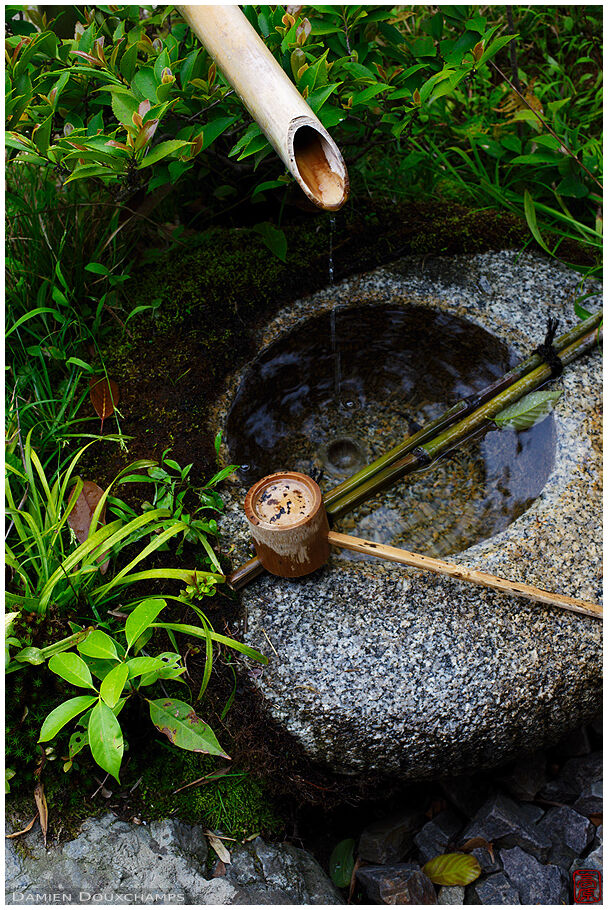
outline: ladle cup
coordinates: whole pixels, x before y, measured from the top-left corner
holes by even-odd
[[[512,581],[402,549],[358,538],[330,530],[321,492],[316,482],[306,475],[296,472],[277,472],[263,478],[251,487],[246,496],[244,507],[258,557],[263,567],[272,574],[282,577],[293,578],[304,576],[322,567],[329,558],[330,545],[444,575],[516,596],[596,618],[602,618],[603,607],[587,601],[545,591],[534,586]]]

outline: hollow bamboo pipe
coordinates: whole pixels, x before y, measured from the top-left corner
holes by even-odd
[[[545,591],[534,586],[522,583],[510,581],[490,574],[415,553],[403,549],[372,542],[330,530],[327,541],[333,546],[376,557],[385,560],[432,572],[493,589],[517,597],[522,597],[534,601],[600,619],[603,615],[603,607],[587,601]]]
[[[308,198],[322,209],[333,211],[340,209],[348,197],[349,183],[347,170],[342,156],[336,144],[237,5],[182,5],[177,8],[206,49]]]

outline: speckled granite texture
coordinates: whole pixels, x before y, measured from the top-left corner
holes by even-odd
[[[387,772],[412,780],[488,767],[551,742],[599,712],[601,695],[601,633],[600,622],[388,563],[351,563],[334,552],[327,567],[304,579],[291,581],[266,576],[255,581],[243,593],[245,611],[244,640],[269,655],[269,665],[256,680],[272,716],[300,741],[310,756],[342,773]],[[456,562],[508,578],[598,602],[601,598],[601,355],[597,350],[567,369],[553,385],[565,391],[555,410],[556,444],[554,468],[539,499],[503,532],[451,558]],[[500,336],[523,358],[542,340],[548,311],[560,318],[560,333],[575,324],[573,305],[580,276],[538,256],[504,251],[470,257],[434,258],[408,257],[389,267],[341,283],[283,310],[259,335],[262,347],[312,313],[365,300],[436,307],[476,323]],[[221,528],[225,550],[231,549],[235,562],[251,554],[242,506],[245,488],[233,486]],[[235,376],[217,410],[219,421],[224,416],[241,376]],[[592,311],[600,307],[599,297],[584,304]]]

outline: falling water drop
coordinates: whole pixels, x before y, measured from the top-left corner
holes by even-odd
[[[335,224],[335,216],[331,215],[329,218],[330,229],[329,234],[329,265],[328,263],[329,279],[330,283],[333,283],[334,279],[334,270],[333,247],[333,239]]]

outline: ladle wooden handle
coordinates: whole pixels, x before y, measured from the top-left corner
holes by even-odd
[[[350,550],[394,562],[429,571],[497,590],[513,596],[517,596],[600,619],[604,615],[602,606],[582,600],[548,592],[531,585],[511,581],[486,573],[473,570],[463,566],[449,563],[402,549],[368,541],[338,532],[330,531],[328,537],[330,544],[336,547]]]

